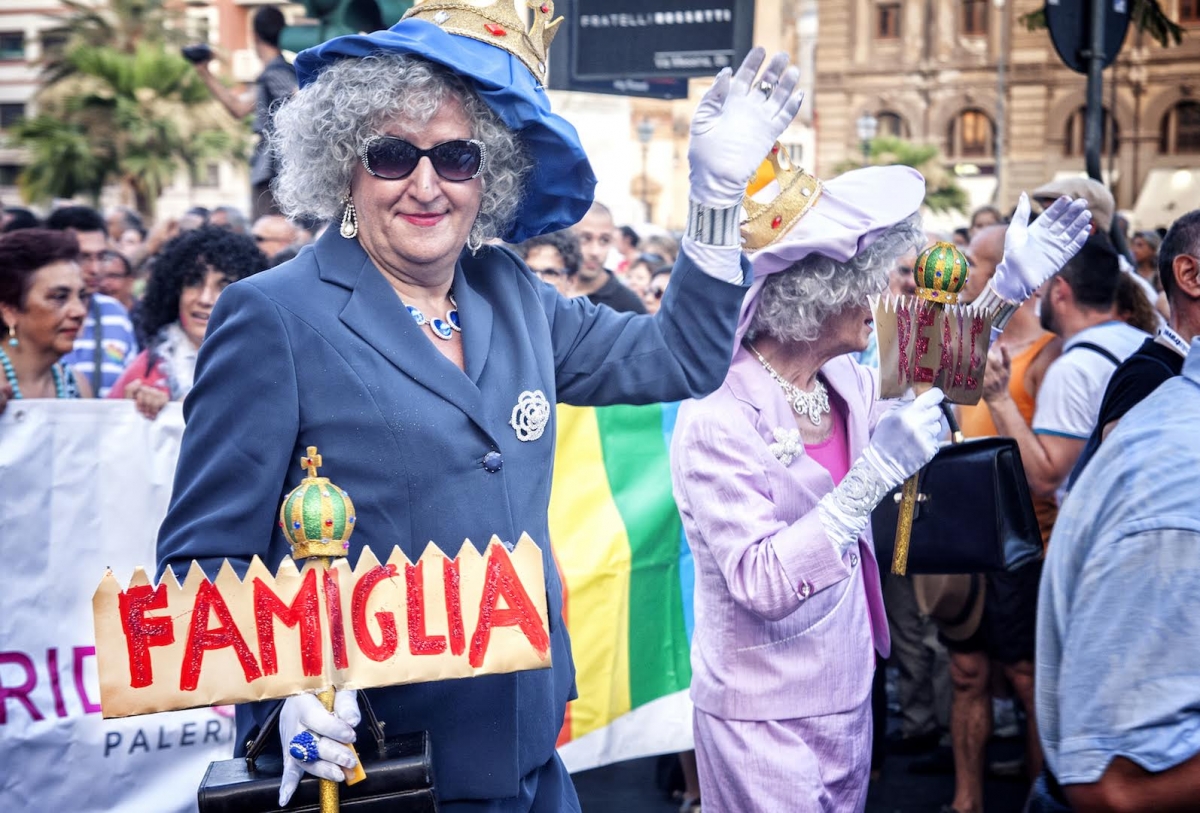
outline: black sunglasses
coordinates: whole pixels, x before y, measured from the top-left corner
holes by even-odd
[[[423,157],[428,157],[438,176],[447,181],[460,182],[473,179],[481,173],[485,165],[487,152],[486,147],[480,140],[462,139],[447,141],[423,150],[398,137],[377,135],[367,139],[360,150],[359,157],[364,167],[371,175],[387,180],[398,180],[406,178],[414,171]]]

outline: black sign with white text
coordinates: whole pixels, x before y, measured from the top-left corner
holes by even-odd
[[[574,0],[567,24],[570,28],[570,79],[576,81],[597,81],[623,79],[678,78],[713,76],[726,66],[736,67],[751,46],[753,19],[753,0]]]

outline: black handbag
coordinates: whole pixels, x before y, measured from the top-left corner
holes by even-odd
[[[359,813],[437,813],[429,734],[423,730],[386,739],[381,724],[362,691],[357,694],[364,721],[374,740],[375,759],[369,759],[363,752],[368,746],[360,740],[359,752],[366,778],[353,785],[339,786],[340,810]],[[270,739],[277,736],[278,717],[283,704],[279,703],[263,724],[254,740],[248,744],[246,757],[211,762],[198,791],[199,813],[266,813],[282,810],[315,813],[320,810],[318,778],[305,774],[286,808],[277,806],[283,766],[282,754],[262,754]]]
[[[909,574],[962,574],[1013,571],[1043,556],[1042,538],[1016,441],[1012,438],[992,437],[964,441],[951,409],[942,405],[956,442],[942,448],[918,475],[918,495],[912,527],[907,570]],[[876,554],[882,568],[891,565],[902,490],[902,485],[886,495],[871,517]]]

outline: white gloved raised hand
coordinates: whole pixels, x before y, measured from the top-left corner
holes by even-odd
[[[870,521],[871,513],[887,493],[919,470],[935,456],[944,429],[940,405],[945,397],[940,389],[933,388],[910,402],[898,406],[880,419],[868,446],[836,488],[818,502],[818,513],[827,537],[840,556],[854,545]]]
[[[334,711],[329,713],[315,694],[307,693],[287,698],[280,713],[279,727],[284,763],[279,799],[280,808],[285,806],[295,791],[304,772],[337,782],[343,781],[345,777],[343,769],[352,769],[357,761],[352,751],[344,745],[355,741],[355,727],[361,718],[355,690],[344,690],[335,692]],[[317,739],[319,759],[314,762],[302,762],[289,753],[292,738],[304,731],[310,731]]]
[[[776,141],[795,117],[803,100],[803,93],[795,92],[800,79],[799,68],[789,65],[786,53],[776,54],[767,65],[761,76],[755,79],[765,58],[765,50],[758,46],[750,51],[735,74],[728,68],[723,69],[701,101],[692,120],[689,159],[690,198],[697,203],[714,208],[726,208],[739,205],[751,178]],[[764,83],[770,88],[769,93],[762,90]]]
[[[1059,271],[1082,248],[1090,233],[1091,216],[1085,199],[1058,198],[1032,225],[1029,225],[1030,207],[1028,196],[1023,192],[1006,232],[1004,255],[990,283],[999,296],[1016,304],[1024,301],[1048,279]]]

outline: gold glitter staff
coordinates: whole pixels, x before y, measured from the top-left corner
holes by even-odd
[[[346,557],[356,520],[354,507],[347,493],[317,473],[324,461],[315,446],[309,446],[299,462],[308,474],[281,504],[279,524],[291,546],[293,559],[314,561],[320,571],[328,570],[334,558]],[[322,739],[306,728],[291,738],[288,748],[289,755],[299,762],[312,763],[329,757],[320,753]],[[339,809],[339,790],[337,782],[322,777],[319,787],[321,813],[336,813]],[[343,767],[347,784],[353,784],[366,777],[352,745],[344,744],[354,758],[354,768]],[[330,686],[316,694],[327,712],[334,712],[336,693],[334,687]],[[297,771],[293,780],[298,783],[300,776]],[[288,778],[285,770],[284,786]]]

